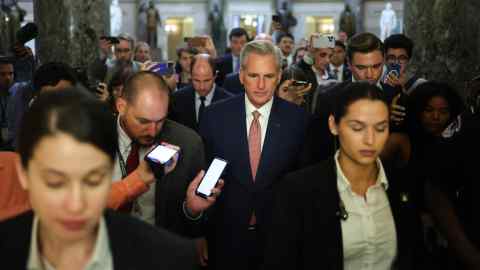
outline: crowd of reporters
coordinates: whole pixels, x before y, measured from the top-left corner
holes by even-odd
[[[440,78],[422,78],[409,69],[414,43],[404,34],[395,34],[382,41],[372,33],[359,33],[345,41],[335,40],[334,35],[316,34],[297,42],[290,33],[260,34],[251,39],[243,28],[230,30],[228,53],[219,56],[210,36],[194,37],[177,50],[177,61],[156,62],[147,43],[135,41],[127,35],[100,38],[98,59],[85,70],[74,69],[66,63],[45,63],[36,68],[35,57],[27,47],[20,47],[16,58],[0,58],[2,152],[0,174],[0,250],[2,254],[13,254],[10,259],[17,267],[32,269],[61,269],[67,265],[61,252],[36,248],[29,235],[40,234],[40,245],[50,246],[43,237],[63,231],[50,225],[53,207],[64,208],[70,219],[63,223],[68,228],[82,227],[91,234],[76,239],[93,241],[96,250],[77,262],[88,269],[146,269],[165,267],[169,269],[277,269],[282,268],[309,269],[317,267],[332,269],[480,269],[480,238],[478,234],[475,157],[479,124],[475,104],[466,104],[457,90]],[[92,159],[104,160],[105,173],[93,179],[106,189],[83,208],[98,211],[75,224],[75,202],[87,194],[74,188],[75,184],[85,185],[83,178]],[[198,197],[196,190],[209,164],[216,157],[228,160],[227,169],[209,198]],[[177,153],[166,165],[148,163],[144,157],[157,143],[176,149]],[[55,195],[53,189],[45,191],[35,183],[43,178],[61,179],[65,193]],[[52,171],[65,172],[38,177],[35,163],[49,160]],[[85,164],[85,168],[70,168],[67,163]],[[98,244],[109,240],[110,248],[102,249]],[[97,260],[97,252],[106,252],[105,258]],[[63,197],[63,203],[52,200],[54,196]],[[77,159],[69,149],[79,150]]]

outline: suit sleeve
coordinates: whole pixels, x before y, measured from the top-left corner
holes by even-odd
[[[149,186],[145,184],[145,182],[141,180],[137,172],[135,171],[129,175],[125,178],[120,181],[116,181],[112,183],[111,190],[108,198],[107,207],[116,210],[123,206],[128,202],[132,201],[139,196],[149,190]]]
[[[183,207],[187,190],[190,183],[204,167],[205,162],[203,145],[200,138],[197,136],[194,137],[198,139],[192,140],[191,150],[188,157],[184,156],[188,161],[187,170],[185,174],[186,178],[183,182],[184,182],[183,187],[179,190],[183,191],[172,194],[174,202],[176,206],[176,215],[181,215],[180,220],[181,224],[174,225],[175,229],[184,228],[182,230],[186,236],[191,237],[196,237],[201,235],[202,219],[194,220],[186,216]]]
[[[205,159],[204,162],[209,163],[213,160],[212,138],[210,132],[213,130],[210,126],[210,111],[208,107],[207,107],[199,127],[199,132],[201,137],[203,141],[204,151],[204,155]]]

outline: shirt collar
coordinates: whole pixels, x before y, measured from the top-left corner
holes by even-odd
[[[109,237],[107,231],[106,223],[103,215],[99,223],[99,228],[97,234],[93,253],[86,268],[87,269],[94,267],[98,269],[108,269],[104,267],[112,258],[109,243]],[[33,222],[30,245],[30,249],[27,267],[28,270],[44,270],[42,259],[41,255],[39,251],[38,235],[39,221],[38,216],[35,216]]]
[[[311,67],[314,72],[315,73],[317,77],[321,78],[323,80],[327,80],[329,77],[329,75],[326,69],[324,70],[323,74],[319,74],[321,73],[312,65]]]
[[[262,106],[259,108],[257,108],[251,103],[246,94],[245,95],[245,99],[246,113],[247,117],[253,115],[251,114],[255,111],[257,111],[262,115],[260,116],[266,117],[269,115],[273,104],[273,97],[266,103]]]
[[[213,98],[215,90],[216,90],[216,84],[213,84],[212,89],[205,97],[205,102],[208,104],[210,104]],[[196,100],[200,100],[200,96],[196,90],[195,92],[195,98]]]
[[[334,157],[335,161],[337,178],[337,187],[339,192],[342,192],[348,189],[351,189],[351,185],[349,181],[344,174],[340,166],[338,159],[339,154],[339,150],[337,150]],[[379,169],[377,177],[377,180],[374,186],[378,186],[381,185],[383,186],[385,190],[387,190],[389,185],[386,176],[382,163],[378,157],[376,161],[376,162]]]
[[[132,142],[131,138],[127,135],[120,123],[120,116],[118,116],[117,119],[117,127],[119,139],[119,145],[120,149],[127,149],[131,144]],[[124,150],[120,150],[122,151]]]
[[[330,63],[330,65],[329,63],[330,69],[332,72],[336,69],[337,69],[339,73],[342,72],[343,72],[343,70],[344,64],[341,64],[341,65],[337,67]]]

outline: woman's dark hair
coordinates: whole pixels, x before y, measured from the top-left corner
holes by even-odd
[[[41,94],[34,102],[31,107],[24,116],[18,136],[18,149],[21,159],[22,165],[26,168],[33,155],[35,148],[44,137],[52,136],[58,133],[64,133],[71,136],[80,142],[92,144],[110,157],[113,163],[116,154],[118,141],[116,123],[112,114],[106,104],[98,100],[89,93],[82,89],[76,88],[71,88],[60,91],[54,91]]]
[[[340,122],[341,118],[343,118],[346,114],[350,105],[359,100],[366,99],[373,101],[382,101],[388,109],[388,102],[386,97],[382,90],[375,85],[371,84],[367,82],[355,82],[348,85],[340,91],[336,97],[333,110],[333,115],[337,124]]]
[[[42,87],[47,86],[53,86],[57,85],[60,80],[70,81],[73,86],[77,83],[77,78],[73,69],[67,64],[60,62],[50,62],[40,66],[35,72],[33,78],[33,87],[37,92],[41,90]]]
[[[430,100],[434,97],[443,97],[448,103],[450,115],[450,118],[447,125],[466,108],[462,99],[459,95],[448,83],[435,81],[429,81],[419,85],[409,97],[407,120],[410,127],[417,130],[420,130],[421,126],[420,116],[427,106]]]

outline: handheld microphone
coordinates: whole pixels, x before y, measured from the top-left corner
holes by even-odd
[[[37,38],[38,36],[38,28],[36,24],[34,23],[27,23],[17,31],[16,36],[17,45],[18,44],[24,44],[33,39]]]
[[[347,211],[346,210],[345,206],[343,202],[344,201],[340,199],[339,206],[339,211],[336,212],[336,216],[340,218],[341,220],[346,221],[348,219],[349,215]]]

